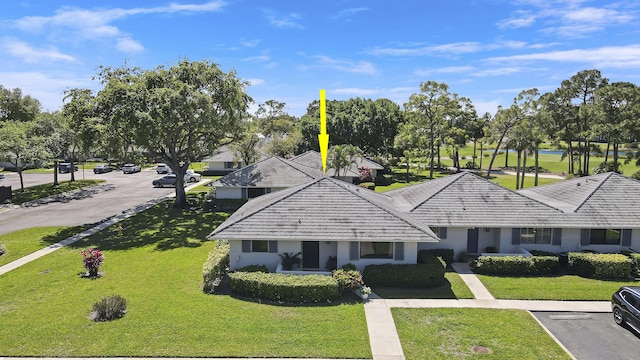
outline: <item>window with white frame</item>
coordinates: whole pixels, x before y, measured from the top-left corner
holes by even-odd
[[[550,244],[551,242],[552,231],[551,228],[521,228],[520,237],[520,243],[525,244]]]

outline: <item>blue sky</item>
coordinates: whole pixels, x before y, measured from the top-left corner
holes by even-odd
[[[289,114],[302,116],[310,102],[319,98],[319,89],[326,89],[328,99],[369,98],[388,98],[402,105],[412,93],[419,92],[419,83],[430,80],[446,83],[452,92],[471,99],[479,113],[495,112],[498,105],[508,106],[520,91],[536,87],[542,93],[552,91],[578,71],[595,68],[612,81],[627,81],[640,84],[640,1],[529,0],[419,1],[340,0],[330,1],[186,0],[162,1],[44,1],[18,0],[1,2],[0,14],[0,84],[9,88],[17,87],[41,101],[44,110],[56,110],[61,107],[63,90],[76,87],[97,89],[101,86],[93,79],[99,66],[122,66],[124,62],[147,69],[176,63],[180,59],[198,60],[211,59],[225,71],[234,69],[240,77],[252,83],[246,90],[257,104],[272,99],[286,103]]]

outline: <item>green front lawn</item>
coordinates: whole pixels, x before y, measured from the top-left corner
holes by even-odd
[[[373,287],[373,292],[383,298],[396,299],[473,299],[474,297],[472,293],[458,274],[452,271],[448,271],[445,275],[446,280],[444,284],[438,287],[429,289],[387,288],[389,287]]]
[[[20,189],[12,190],[13,196],[12,203],[17,205],[38,199],[58,195],[70,191],[94,185],[104,182],[106,180],[77,180],[75,181],[62,181],[58,183],[60,184],[55,186],[51,183],[38,185],[25,188],[23,193]]]
[[[4,356],[91,357],[282,357],[370,358],[371,354],[362,302],[303,306],[273,305],[245,301],[226,295],[206,295],[201,290],[201,268],[215,242],[202,240],[229,214],[192,211],[179,212],[164,203],[122,222],[122,235],[113,227],[0,276],[0,353]],[[112,322],[94,323],[88,317],[92,305],[103,297],[114,294],[122,295],[128,302],[128,313],[122,318]],[[94,245],[104,251],[105,259],[102,278],[91,280],[78,275],[83,272],[81,250]]]
[[[406,360],[407,359],[462,359],[478,357],[484,359],[570,359],[569,355],[546,333],[528,312],[519,310],[481,309],[415,309],[391,308]]]
[[[0,256],[0,266],[4,265],[8,263],[54,243],[61,241],[77,233],[84,231],[87,228],[78,226],[74,227],[51,226],[49,227],[40,227],[25,229],[6,234],[0,235],[0,242],[4,243],[7,251],[4,255]]]
[[[563,275],[547,277],[514,277],[481,275],[477,276],[493,296],[498,299],[546,300],[564,300],[607,301],[611,299],[611,295],[621,286],[626,285],[633,285],[638,286],[640,282],[634,281],[608,281],[584,278],[573,275]]]

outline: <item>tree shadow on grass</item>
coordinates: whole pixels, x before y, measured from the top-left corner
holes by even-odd
[[[94,246],[102,250],[126,250],[156,244],[155,248],[162,251],[185,247],[199,247],[209,234],[228,217],[229,213],[216,213],[197,210],[185,210],[173,209],[170,202],[164,202],[149,209],[139,213],[107,228],[67,246],[74,248],[83,248]],[[54,243],[75,234],[70,228],[63,234],[68,236],[51,236],[43,240],[49,243]]]
[[[452,284],[446,278],[441,286],[433,288],[403,288],[381,287],[373,287],[373,292],[385,299],[458,299],[452,288]]]

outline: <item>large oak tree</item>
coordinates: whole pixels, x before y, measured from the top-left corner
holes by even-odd
[[[208,61],[191,62],[185,59],[170,67],[160,66],[152,70],[143,70],[126,66],[118,68],[103,67],[98,76],[104,87],[97,95],[98,111],[106,127],[113,131],[129,134],[134,145],[142,147],[157,160],[166,163],[177,176],[175,208],[186,208],[187,204],[184,188],[184,175],[190,164],[207,156],[222,144],[233,138],[240,129],[241,120],[246,117],[246,112],[251,98],[243,91],[247,83],[238,78],[233,70],[225,74],[215,63]]]

